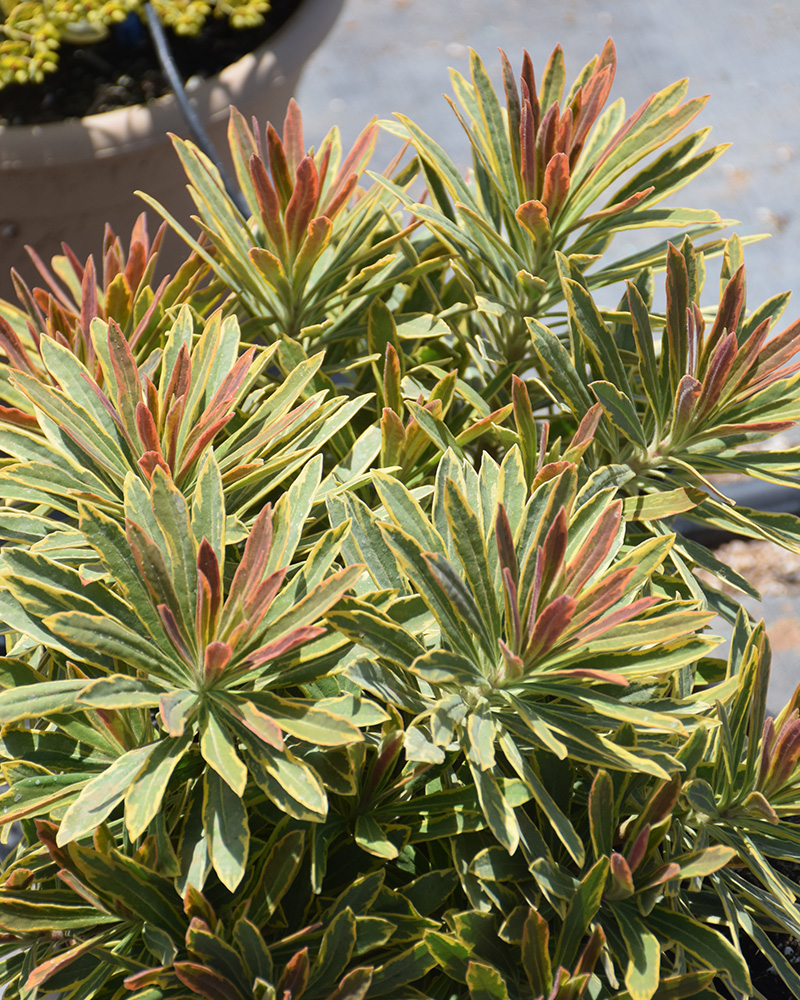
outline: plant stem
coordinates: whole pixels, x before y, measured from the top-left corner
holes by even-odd
[[[201,150],[215,165],[227,192],[245,219],[249,217],[250,211],[242,194],[232,180],[222,162],[195,109],[190,103],[173,57],[167,36],[150,0],[144,3],[145,20],[153,42],[159,62],[173,92],[188,127],[196,143]]]

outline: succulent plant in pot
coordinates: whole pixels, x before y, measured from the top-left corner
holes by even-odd
[[[18,821],[23,835],[0,870],[0,978],[10,999],[51,991],[74,1000],[578,1000],[800,998],[800,976],[784,950],[800,933],[800,695],[767,719],[768,636],[716,583],[751,592],[749,583],[673,528],[678,513],[800,549],[800,520],[736,508],[708,477],[723,470],[774,481],[798,477],[796,452],[749,449],[800,418],[797,323],[768,340],[788,297],[747,310],[741,241],[715,242],[719,219],[647,207],[648,192],[667,193],[701,167],[695,137],[670,144],[681,98],[668,89],[627,121],[619,107],[592,126],[568,173],[579,207],[582,177],[597,185],[627,136],[629,164],[661,128],[659,154],[619,199],[569,215],[569,198],[553,202],[510,149],[568,154],[549,145],[547,122],[578,120],[611,57],[609,48],[583,72],[562,110],[557,53],[537,90],[527,59],[519,89],[507,72],[504,110],[475,56],[471,83],[457,78],[481,165],[472,188],[408,118],[390,127],[414,142],[413,162],[370,177],[371,126],[346,156],[333,138],[306,155],[297,111],[262,137],[233,115],[234,161],[249,217],[228,200],[214,167],[190,144],[177,140],[206,239],[167,286],[149,287],[157,248],[138,229],[129,254],[109,239],[103,271],[70,257],[1,322],[0,617],[7,647],[0,661],[1,831]],[[677,241],[615,264],[610,239],[634,223],[679,222]],[[613,312],[597,305],[593,289],[627,277]],[[706,256],[720,253],[720,303],[705,290]],[[710,626],[716,612],[734,627],[727,656]],[[433,195],[411,205],[408,191],[421,170]],[[653,306],[654,280],[666,283],[666,313]]]
[[[280,120],[306,61],[332,27],[343,0],[281,0],[220,5],[116,3],[57,4],[5,0],[0,17],[0,179],[4,193],[0,205],[0,290],[7,298],[12,291],[8,270],[23,263],[27,244],[49,258],[66,238],[82,259],[96,246],[107,221],[118,231],[129,230],[143,207],[133,191],[144,183],[187,218],[190,206],[166,133],[186,133],[186,119],[165,81],[144,22],[151,18],[163,24],[183,76],[193,78],[188,101],[214,144],[223,148],[229,105],[235,102],[245,114]],[[174,267],[180,256],[173,251],[170,263]]]

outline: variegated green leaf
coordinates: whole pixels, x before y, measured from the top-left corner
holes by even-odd
[[[231,789],[230,785],[212,769],[207,769],[204,778],[203,805],[203,825],[208,843],[208,849],[213,867],[222,882],[231,892],[235,891],[245,874],[249,848],[250,837],[246,809],[239,793]]]

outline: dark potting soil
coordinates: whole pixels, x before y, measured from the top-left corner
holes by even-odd
[[[748,964],[752,985],[768,1000],[795,1000],[796,995],[790,990],[758,949],[743,936],[743,951]],[[775,934],[770,936],[773,943],[796,972],[800,972],[800,941],[792,936]]]
[[[150,36],[144,24],[134,16],[123,24],[114,28],[106,40],[94,44],[79,46],[63,43],[59,51],[59,67],[40,84],[10,85],[0,90],[0,124],[18,125],[44,123],[93,114],[150,101],[168,93],[170,88],[160,68]],[[226,19],[209,18],[201,33],[194,37],[180,36],[167,32],[175,60],[184,81],[194,76],[209,77],[262,44],[286,21],[299,5],[300,0],[273,0],[262,26],[240,31],[229,27]]]

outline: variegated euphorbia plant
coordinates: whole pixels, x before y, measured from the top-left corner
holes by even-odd
[[[543,466],[530,491],[526,488],[521,454],[513,447],[500,467],[485,456],[479,472],[447,452],[437,472],[429,517],[399,481],[377,473],[374,482],[388,518],[378,518],[354,497],[330,501],[334,521],[346,513],[353,523],[352,542],[380,587],[409,588],[430,612],[423,628],[417,616],[410,630],[395,602],[385,609],[368,596],[346,600],[328,621],[373,656],[358,660],[349,672],[361,686],[414,715],[404,735],[406,759],[469,768],[486,821],[499,842],[513,854],[521,836],[512,806],[504,798],[496,770],[498,752],[530,790],[577,863],[583,863],[584,849],[572,826],[546,790],[525,752],[531,748],[594,767],[609,766],[639,770],[665,779],[677,766],[666,745],[632,753],[613,739],[619,725],[630,722],[643,732],[690,732],[696,722],[689,703],[659,704],[668,675],[716,645],[696,634],[712,617],[695,603],[672,602],[657,594],[642,595],[670,551],[672,538],[651,538],[634,547],[625,545],[623,506],[602,471],[578,488],[578,466],[568,462]],[[646,693],[658,692],[658,706],[650,704]],[[612,693],[615,686],[626,691],[622,699]]]
[[[34,512],[43,503],[75,523],[80,502],[89,501],[122,521],[127,477],[132,472],[139,483],[149,483],[156,469],[166,472],[187,498],[193,495],[204,460],[213,450],[219,469],[231,522],[252,521],[254,510],[277,485],[308,464],[327,440],[346,428],[366,399],[326,399],[327,391],[310,392],[311,383],[322,361],[322,355],[301,362],[279,379],[267,370],[276,364],[277,344],[263,350],[252,346],[242,352],[237,319],[215,312],[197,335],[189,308],[182,308],[162,345],[139,364],[118,324],[93,320],[90,329],[92,353],[97,360],[98,375],[92,375],[70,349],[49,338],[40,342],[43,376],[17,370],[8,378],[21,404],[3,412],[3,451],[17,459],[0,471],[5,506],[0,512],[0,537],[8,540],[51,543],[52,523]],[[67,549],[76,539],[65,533],[62,538]]]
[[[797,324],[772,337],[787,295],[747,313],[740,240],[708,245],[724,251],[719,305],[700,306],[705,251],[686,239],[610,264],[603,254],[618,230],[661,224],[708,234],[720,227],[717,215],[657,206],[720,152],[698,153],[704,130],[669,145],[702,106],[676,84],[626,118],[620,101],[604,111],[616,60],[609,44],[563,99],[564,65],[557,49],[538,88],[527,56],[518,86],[505,59],[503,107],[475,55],[471,83],[455,74],[456,97],[476,155],[472,181],[463,181],[446,154],[405,117],[391,127],[415,147],[412,164],[359,191],[376,134],[371,124],[343,159],[335,132],[307,154],[294,105],[279,136],[231,118],[236,174],[253,217],[241,218],[202,153],[176,139],[202,222],[196,255],[166,286],[151,287],[158,250],[138,225],[128,254],[108,235],[101,267],[62,258],[39,290],[20,288],[23,310],[0,304],[0,540],[0,767],[0,833],[21,833],[0,871],[0,978],[7,1000],[54,993],[71,1000],[743,1000],[772,996],[775,974],[800,999],[800,976],[786,951],[800,935],[800,690],[774,718],[766,712],[770,654],[765,629],[696,569],[751,594],[752,586],[679,530],[678,515],[800,548],[800,520],[736,507],[715,475],[734,472],[790,486],[800,478],[797,451],[752,449],[798,420]],[[617,310],[601,310],[592,289],[630,278]],[[727,659],[715,656],[714,611],[733,625]],[[654,267],[667,270],[664,316],[653,307]],[[408,192],[420,170],[429,188],[426,200]]]
[[[718,477],[732,474],[786,486],[796,486],[797,455],[794,449],[770,450],[761,443],[800,421],[800,325],[797,321],[770,338],[771,327],[781,316],[789,299],[782,294],[745,314],[745,269],[740,242],[734,237],[725,245],[719,306],[706,317],[698,304],[705,274],[702,259],[688,238],[679,249],[670,244],[666,270],[666,316],[656,319],[635,283],[628,283],[626,320],[608,325],[593,301],[583,277],[567,257],[558,257],[572,334],[567,345],[537,319],[528,320],[540,374],[539,384],[570,413],[572,426],[579,428],[604,413],[587,457],[593,466],[612,467],[632,515],[641,526],[660,535],[671,532],[670,518],[678,513],[702,524],[746,536],[766,539],[796,550],[797,536],[795,518],[733,505]],[[737,609],[706,586],[704,592],[691,570],[701,565],[745,592],[753,593],[747,582],[721,565],[704,547],[679,537],[670,557],[689,594],[711,600],[713,608],[732,620]],[[516,428],[530,422],[530,399],[520,386],[515,400]]]
[[[397,249],[417,224],[403,226],[391,212],[395,199],[376,186],[367,194],[358,187],[374,151],[379,129],[374,121],[366,127],[343,159],[339,130],[333,129],[323,140],[318,150],[305,151],[301,113],[291,100],[283,126],[283,137],[268,123],[265,134],[250,129],[242,116],[233,109],[229,126],[229,144],[238,182],[252,217],[246,221],[224,187],[214,164],[192,143],[174,137],[175,146],[190,183],[189,190],[200,214],[199,222],[208,241],[206,249],[170,216],[169,210],[144,194],[145,200],[163,214],[217,275],[225,289],[235,289],[243,308],[260,319],[261,334],[269,341],[287,335],[305,347],[330,346],[330,361],[342,359],[344,366],[353,363],[354,332],[371,300],[402,280],[411,280],[442,265],[438,260],[405,264]],[[396,162],[386,169],[394,174]]]
[[[18,273],[11,272],[23,310],[15,309],[6,320],[0,313],[0,348],[17,369],[49,382],[47,370],[41,359],[41,339],[50,338],[67,348],[94,374],[101,373],[90,332],[93,319],[113,319],[123,332],[133,353],[140,358],[160,342],[169,323],[168,310],[190,300],[196,308],[203,302],[202,279],[207,268],[198,256],[188,258],[174,278],[164,277],[153,287],[159,252],[166,230],[165,224],[160,227],[153,239],[149,238],[146,216],[142,213],[131,231],[127,252],[118,236],[107,226],[98,267],[92,256],[82,265],[68,245],[64,245],[64,256],[55,258],[49,269],[32,247],[27,249],[44,284],[31,290]]]
[[[149,490],[132,475],[126,480],[125,529],[93,506],[80,506],[79,528],[96,566],[89,581],[78,570],[21,547],[3,549],[3,601],[6,621],[34,639],[43,640],[57,659],[47,672],[15,657],[5,661],[14,685],[0,696],[0,714],[7,723],[96,710],[119,752],[112,765],[70,781],[67,786],[17,798],[18,788],[9,792],[14,817],[41,815],[54,802],[69,803],[56,839],[61,846],[92,832],[122,802],[127,836],[136,841],[168,804],[162,801],[174,769],[199,749],[205,775],[182,805],[189,809],[194,796],[201,802],[207,856],[222,882],[233,891],[243,876],[247,859],[247,814],[244,797],[249,777],[284,811],[298,819],[323,819],[328,808],[323,782],[285,743],[288,735],[301,745],[343,746],[363,739],[355,725],[361,703],[351,695],[314,704],[280,696],[299,682],[317,678],[310,653],[304,663],[289,665],[288,654],[326,634],[317,623],[362,572],[359,565],[329,572],[341,545],[342,529],[331,529],[287,582],[287,572],[299,541],[303,503],[310,504],[321,468],[314,462],[273,512],[268,504],[256,518],[230,582],[226,584],[224,502],[221,473],[212,455],[203,466],[191,506],[161,467],[154,470]],[[383,711],[365,706],[364,722],[382,721]],[[330,641],[317,652],[323,674]],[[205,873],[192,876],[201,889]]]
[[[626,119],[624,100],[619,99],[604,110],[616,71],[616,52],[610,39],[599,56],[587,63],[566,95],[564,57],[560,46],[551,54],[537,91],[532,60],[525,52],[518,87],[509,59],[502,52],[504,107],[479,56],[472,51],[470,61],[471,81],[451,70],[456,101],[449,101],[469,137],[473,153],[471,178],[465,181],[445,151],[404,114],[381,126],[414,145],[430,193],[430,205],[415,200],[389,181],[381,179],[455,257],[440,294],[448,302],[469,302],[465,325],[467,357],[489,383],[494,373],[490,360],[520,374],[533,360],[525,318],[544,318],[564,303],[557,267],[557,253],[567,254],[592,289],[635,277],[645,266],[657,266],[665,259],[663,243],[612,263],[606,256],[614,236],[624,230],[663,227],[689,231],[701,238],[725,226],[714,211],[659,207],[659,203],[716,160],[725,147],[698,152],[709,132],[706,128],[666,145],[690,124],[705,105],[706,98],[685,99],[689,81],[682,80],[653,95]],[[706,249],[719,249],[720,244],[712,240]],[[650,163],[642,163],[649,154],[658,152]]]

